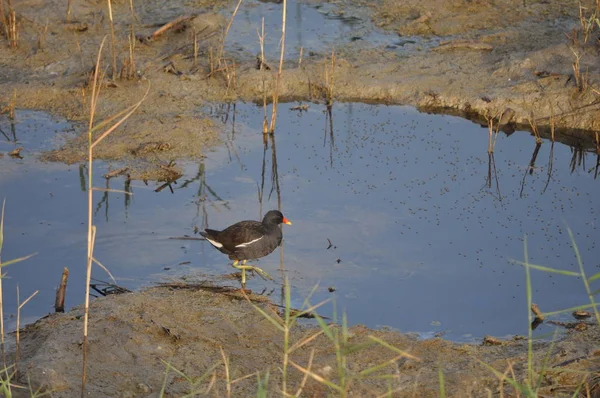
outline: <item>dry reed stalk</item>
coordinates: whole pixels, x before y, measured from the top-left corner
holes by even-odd
[[[257,34],[259,39],[261,54],[259,62],[259,69],[263,70],[266,68],[264,52],[264,40],[265,36],[264,25],[264,18],[263,16],[261,26],[261,33],[259,33],[257,29]],[[264,74],[262,78],[263,94],[263,135],[268,133],[267,105],[267,97],[266,90],[265,77]],[[262,206],[262,197],[263,196],[259,197],[259,201]]]
[[[552,104],[550,101],[550,121],[549,119],[550,126],[551,138],[551,142],[554,143],[555,141],[555,134],[556,120],[554,114],[554,109]]]
[[[530,118],[528,120],[529,123],[535,136],[536,142],[538,145],[542,143],[542,141],[541,137],[539,133],[538,127],[534,117],[532,112],[532,114],[530,114]]]
[[[114,23],[112,9],[112,0],[107,0],[109,15],[110,26],[111,38],[111,48],[112,70],[112,79],[115,80],[117,71],[116,52],[115,34],[114,27]]]
[[[4,0],[0,0],[0,23],[2,24],[2,28],[5,36],[8,40],[9,35],[8,26],[8,22],[5,9],[4,6]]]
[[[284,58],[285,44],[285,40],[287,8],[287,0],[283,0],[282,23],[281,48],[280,55],[278,72],[276,78],[275,88],[273,93],[272,110],[270,128],[270,133],[273,134],[275,130],[277,113],[277,109],[279,97],[279,90],[283,64]]]
[[[198,40],[198,34],[195,27],[193,29],[193,57],[194,61],[193,62],[193,66],[196,67],[197,65],[198,55],[199,51]]]
[[[66,21],[68,24],[71,20],[72,4],[72,2],[74,0],[68,0],[67,9],[66,17]]]
[[[8,12],[8,36],[9,44],[10,48],[18,48],[18,28],[17,23],[16,12],[13,10],[11,0],[7,0]]]
[[[492,154],[494,151],[494,143],[493,136],[494,128],[493,123],[494,125],[494,119],[488,114],[486,114],[486,117],[488,125],[488,135],[489,133],[488,140],[488,154]]]
[[[215,71],[214,52],[212,45],[210,48],[209,46],[209,69],[210,67],[209,75],[207,76],[211,77],[214,76]]]
[[[46,40],[49,23],[47,19],[44,27],[40,29],[37,44],[39,50],[43,50],[45,47]]]
[[[332,51],[331,64],[331,71],[329,76],[330,77],[326,77],[326,99],[327,103],[326,102],[327,107],[331,107],[333,105],[334,85],[334,77],[336,61],[335,51]],[[326,70],[326,76],[327,76],[327,68]]]
[[[303,54],[303,48],[301,45],[299,56],[298,64],[298,68],[301,68],[302,64]]]
[[[88,130],[88,214],[87,241],[86,284],[85,288],[86,294],[84,308],[83,347],[83,361],[81,394],[82,398],[85,397],[85,391],[88,343],[89,305],[90,287],[92,266],[93,262],[99,263],[93,256],[96,233],[96,227],[93,223],[93,151],[96,146],[133,114],[145,99],[149,92],[150,85],[140,101],[102,122],[94,128],[94,119],[97,107],[103,75],[100,71],[100,62],[103,48],[106,38],[104,38],[101,43],[98,53],[93,75],[92,84],[92,92],[90,102],[90,112]],[[114,123],[94,140],[93,133],[96,129],[104,127],[111,123]]]
[[[138,21],[138,19],[136,15],[135,14],[133,0],[129,0],[130,11],[132,18],[132,24],[133,22],[134,21]]]
[[[130,80],[136,78],[136,66],[134,56],[134,52],[136,40],[135,35],[133,24],[130,24],[130,34],[128,35],[129,49],[129,56],[123,64],[121,68],[120,77],[122,79],[126,79]]]
[[[576,85],[578,91],[583,92],[587,87],[587,72],[582,75],[581,70],[581,66],[580,62],[583,55],[576,50],[571,46],[570,49],[575,57],[572,66],[573,71]]]
[[[264,17],[262,18],[261,29],[261,33],[259,33],[257,28],[257,34],[259,39],[260,49],[259,70],[262,70],[261,71],[266,69],[266,61],[264,53],[264,41],[265,37],[264,24]]]
[[[235,17],[242,2],[242,0],[238,0],[238,2],[232,14],[225,31],[224,32],[219,50],[217,54],[217,61],[220,67],[221,60],[223,56],[225,43],[229,31],[231,27]]]

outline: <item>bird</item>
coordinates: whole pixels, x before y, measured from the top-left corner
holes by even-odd
[[[272,279],[266,272],[256,266],[246,265],[247,261],[264,257],[271,253],[281,244],[282,238],[282,232],[279,225],[283,223],[289,225],[293,225],[279,210],[271,210],[266,213],[261,222],[252,220],[241,221],[221,230],[206,229],[200,233],[211,245],[221,252],[229,256],[229,260],[234,260],[232,266],[241,271],[241,278],[242,288],[245,288],[246,280],[245,270],[255,271],[262,277],[266,279]]]

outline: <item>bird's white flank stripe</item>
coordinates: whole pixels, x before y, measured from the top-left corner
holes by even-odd
[[[263,238],[262,235],[261,237],[248,242],[237,245],[235,247],[239,248],[244,247],[246,247],[258,241]]]
[[[219,242],[212,240],[208,238],[204,238],[210,243],[215,247],[218,248],[220,248],[224,246]]]

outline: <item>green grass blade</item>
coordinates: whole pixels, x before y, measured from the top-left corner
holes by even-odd
[[[359,377],[365,377],[375,372],[393,364],[404,357],[402,353],[392,358],[377,365],[375,365],[366,369],[365,369],[358,373]],[[397,375],[379,375],[378,378],[387,378],[394,377]]]
[[[532,312],[530,311],[532,302],[532,292],[531,285],[530,266],[529,261],[527,239],[527,234],[524,237],[524,254],[526,277],[526,291],[527,303],[528,325],[528,348],[527,359],[528,371],[527,375],[528,383],[532,383],[533,373],[533,331],[531,326],[532,324]]]
[[[532,263],[527,264],[524,262],[513,260],[516,263],[523,266],[527,266],[531,269],[535,269],[541,271],[550,273],[554,273],[567,276],[573,276],[577,277],[582,276],[580,272],[569,271],[565,270],[561,270],[549,267],[539,265],[531,264]]]
[[[564,313],[568,312],[572,312],[577,310],[581,310],[591,308],[595,308],[599,305],[597,304],[587,304],[585,305],[577,306],[564,309],[555,311],[548,312],[544,312],[543,315],[547,317]]]
[[[444,374],[442,368],[440,367],[438,368],[439,386],[439,396],[440,398],[444,398],[446,397],[445,384]]]
[[[504,380],[510,384],[514,388],[522,393],[527,397],[535,398],[535,395],[528,386],[521,385],[515,380],[509,377],[505,377],[505,375],[486,363],[478,359],[477,359],[482,365],[494,373],[495,376],[500,380]]]
[[[263,310],[259,307],[257,306],[253,303],[250,304],[265,318],[270,322],[279,330],[282,332],[286,331],[285,330],[284,326],[279,323],[276,319],[268,314]]]
[[[264,380],[260,377],[260,373],[258,371],[257,374],[257,398],[267,398],[268,394],[269,371],[267,370],[265,374]]]
[[[582,259],[572,231],[570,228],[567,228],[568,233],[571,240],[571,243],[577,259],[577,261],[585,288],[589,298],[590,302],[593,306],[594,312],[596,319],[598,325],[600,325],[600,314],[595,306],[595,302],[594,297],[590,288],[589,283],[586,277]]]
[[[290,323],[291,300],[291,291],[288,278],[286,277],[284,281],[285,306],[284,312],[285,314],[285,325],[289,325]]]
[[[600,272],[598,273],[597,273],[588,278],[588,283],[590,283],[600,278]],[[1,244],[1,240],[0,242]]]
[[[545,373],[547,367],[551,356],[554,350],[554,348],[558,335],[558,328],[555,328],[552,340],[550,346],[547,351],[544,357],[541,368],[539,372],[538,371],[539,375],[537,379],[535,390],[536,394],[537,394],[545,377],[544,373]]]
[[[37,254],[38,253],[33,253],[33,254],[10,260],[6,262],[0,263],[0,267],[4,267],[15,263],[21,262],[30,258]]]

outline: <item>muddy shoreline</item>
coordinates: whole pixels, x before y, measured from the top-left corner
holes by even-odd
[[[323,104],[332,92],[334,102],[362,102],[414,106],[424,111],[461,115],[485,126],[491,123],[505,131],[538,129],[543,138],[555,134],[555,140],[600,154],[600,105],[600,57],[597,28],[587,38],[579,20],[579,8],[570,1],[450,1],[418,0],[366,2],[358,0],[336,5],[340,17],[365,19],[387,32],[398,33],[398,43],[388,47],[341,43],[333,67],[330,52],[307,52],[300,65],[298,60],[286,59],[279,89],[282,103],[296,101]],[[181,396],[192,391],[199,396],[226,396],[228,385],[221,350],[228,357],[233,396],[256,395],[258,378],[269,372],[269,396],[279,396],[281,381],[282,334],[246,301],[233,294],[216,293],[202,288],[160,288],[95,300],[91,308],[90,353],[88,396],[154,397],[165,387],[165,396]],[[174,2],[167,10],[161,2],[151,2],[135,6],[135,34],[147,36],[166,23],[184,15],[195,17],[149,42],[135,44],[135,72],[127,79],[106,80],[95,120],[103,120],[139,100],[150,86],[149,96],[124,127],[97,147],[96,157],[130,167],[132,179],[172,180],[178,175],[176,159],[197,159],[220,142],[220,129],[205,112],[206,104],[241,101],[261,104],[266,93],[272,93],[276,73],[256,70],[256,53],[243,49],[226,47],[227,68],[215,72],[213,54],[220,48],[219,34],[227,24],[229,1]],[[89,112],[89,76],[101,41],[110,31],[105,3],[74,2],[70,22],[65,22],[65,2],[33,0],[14,4],[20,27],[19,48],[8,49],[6,37],[0,36],[0,108],[35,108],[68,118],[81,126],[81,135],[42,156],[42,160],[75,163],[87,159],[85,127]],[[527,375],[527,343],[523,340],[508,341],[498,346],[456,344],[439,338],[425,341],[393,331],[354,326],[350,331],[350,344],[362,345],[370,334],[422,360],[399,359],[382,369],[383,374],[392,374],[391,388],[385,379],[360,378],[348,388],[351,396],[377,396],[391,390],[393,396],[439,396],[439,368],[444,372],[447,396],[485,396],[514,391],[482,362],[502,373],[512,371],[521,382]],[[18,383],[52,391],[52,396],[68,397],[78,393],[81,370],[81,307],[66,314],[50,315],[22,330]],[[597,325],[579,332],[571,331],[558,343],[538,342],[534,343],[534,369],[540,370],[545,357],[549,356],[540,393],[544,396],[570,396],[581,385],[583,372],[598,373]],[[306,368],[314,351],[313,369],[319,375],[339,383],[335,373],[336,357],[330,341],[322,334],[294,354],[292,361]],[[119,72],[126,66],[131,18],[127,2],[115,4]],[[395,356],[388,348],[380,346],[348,355],[348,369],[353,375]],[[303,387],[303,396],[323,396],[335,390],[310,378],[303,383],[303,373],[294,368],[289,375],[289,390]],[[297,341],[317,332],[313,324],[294,327],[291,340]],[[600,396],[597,378],[589,376],[585,382],[591,396]],[[260,307],[275,314],[278,309],[260,297],[254,297]],[[180,373],[166,371],[166,362],[199,383],[190,385]],[[196,60],[193,55],[193,31],[197,32],[199,54]],[[107,48],[102,58],[110,77],[111,59]],[[401,51],[406,40],[417,42],[416,49]],[[9,345],[9,354],[14,357],[14,345]]]
[[[91,306],[87,397],[156,397],[162,390],[166,398],[186,395],[219,397],[227,395],[227,371],[232,382],[231,396],[254,396],[258,389],[257,375],[263,379],[268,372],[268,396],[279,396],[284,345],[283,333],[253,307],[257,306],[271,316],[281,320],[282,310],[265,297],[252,295],[246,300],[237,289],[213,289],[207,286],[181,284],[96,299]],[[373,330],[360,325],[348,329],[347,375],[354,378],[348,385],[349,396],[377,396],[393,390],[392,396],[438,397],[440,392],[439,369],[444,373],[446,396],[495,396],[501,392],[511,395],[515,391],[505,379],[503,383],[490,367],[501,373],[512,371],[521,382],[527,375],[527,339],[521,338],[487,344],[456,344],[439,338],[422,340],[416,336],[389,330]],[[81,378],[82,306],[67,313],[49,315],[21,331],[20,377],[18,381],[26,385],[29,380],[36,389],[53,390],[52,397],[78,396]],[[592,326],[568,333],[567,337],[555,343],[535,342],[532,349],[535,372],[544,368],[544,379],[539,390],[540,396],[570,396],[581,383],[583,372],[596,372],[599,367],[597,351],[598,327]],[[290,355],[290,361],[305,368],[310,367],[316,375],[338,384],[335,344],[312,322],[299,322],[290,331],[290,345],[309,340]],[[303,383],[304,373],[290,365],[287,382],[288,389],[295,392],[302,386],[302,396],[323,397],[336,391],[310,377]],[[374,342],[371,335],[405,352],[405,356]],[[392,361],[367,377],[359,377],[360,371]],[[587,386],[592,397],[599,393],[595,378],[589,378]],[[9,357],[14,355],[14,340],[8,343]],[[222,351],[228,359],[226,370]],[[330,326],[339,332],[341,325]]]

